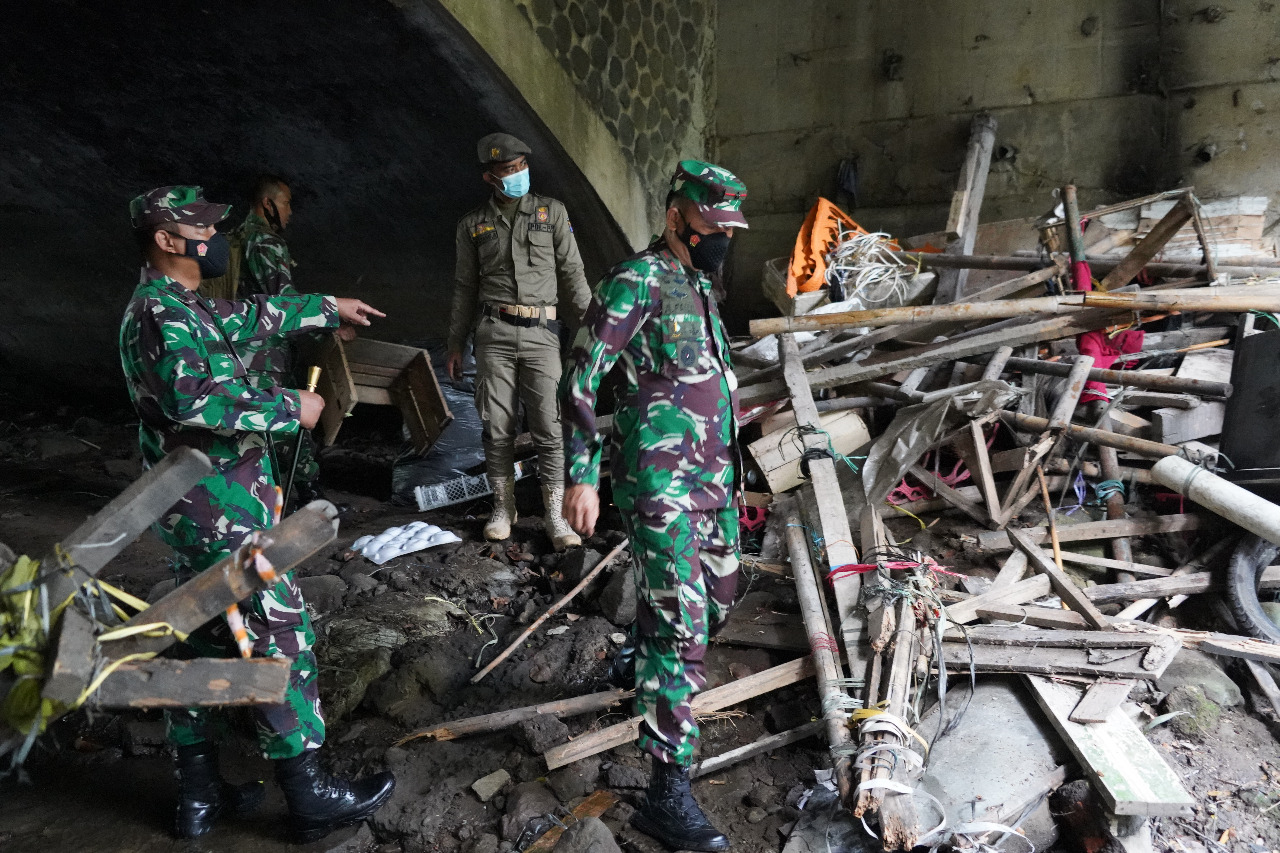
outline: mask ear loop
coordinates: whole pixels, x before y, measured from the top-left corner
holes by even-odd
[[[283,225],[280,220],[278,208],[272,198],[263,198],[263,209],[265,217],[269,225],[277,232],[283,231]]]

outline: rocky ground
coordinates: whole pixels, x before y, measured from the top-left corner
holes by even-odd
[[[626,571],[607,571],[575,603],[550,621],[478,686],[469,677],[574,584],[621,536],[616,522],[579,552],[555,556],[543,536],[535,485],[524,482],[518,495],[523,514],[510,545],[492,546],[480,541],[484,502],[424,514],[379,497],[390,485],[377,484],[378,497],[333,490],[330,497],[346,506],[338,539],[297,570],[316,620],[331,764],[343,774],[391,768],[399,781],[393,800],[366,826],[337,834],[310,849],[350,853],[486,852],[519,848],[597,789],[617,794],[619,803],[562,842],[558,849],[658,851],[663,848],[626,827],[646,782],[646,761],[632,745],[547,773],[543,750],[626,717],[626,708],[559,721],[546,716],[509,731],[443,742],[420,739],[396,746],[405,735],[430,724],[602,690],[604,674],[635,608]],[[257,816],[227,825],[200,842],[176,843],[167,834],[174,793],[159,714],[97,712],[66,717],[29,762],[31,784],[0,783],[0,851],[272,851],[290,849],[283,839],[283,803],[275,787]],[[1152,729],[1151,736],[1202,803],[1194,816],[1155,823],[1154,849],[1250,853],[1280,848],[1280,767],[1273,720],[1238,672],[1224,671],[1215,659],[1186,653],[1145,698],[1148,719],[1173,708],[1189,712]],[[39,555],[138,476],[136,437],[125,416],[90,418],[65,410],[53,416],[31,414],[0,422],[0,539],[20,554]],[[779,851],[798,815],[797,803],[827,759],[822,742],[812,739],[699,780],[694,791],[740,853]],[[778,691],[704,723],[703,754],[713,755],[810,720],[821,710],[810,684]],[[459,533],[464,542],[404,556],[379,568],[348,549],[357,537],[421,519]],[[107,567],[105,578],[141,596],[170,579],[166,550],[148,533]],[[712,686],[797,656],[782,643],[772,650],[720,643],[709,655]],[[759,623],[786,622],[797,611],[793,588],[770,576],[745,573],[740,588]],[[397,437],[353,424],[344,431],[343,470],[361,465],[388,477]],[[960,549],[959,531],[944,521],[912,542],[961,570],[989,572],[989,564]],[[235,779],[270,778],[270,768],[254,754],[243,714],[235,714],[226,772]],[[501,769],[511,779],[481,800],[472,783]]]

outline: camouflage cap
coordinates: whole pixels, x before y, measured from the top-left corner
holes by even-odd
[[[133,199],[129,206],[133,228],[140,228],[173,222],[204,226],[214,225],[227,217],[230,211],[230,205],[209,203],[204,199],[202,187],[178,185],[156,188]]]
[[[697,203],[698,210],[708,222],[723,228],[733,227],[748,228],[748,224],[740,210],[742,202],[748,197],[746,187],[735,175],[723,168],[706,162],[694,160],[682,160],[678,165],[672,180],[670,193],[674,196],[683,196]]]
[[[480,164],[485,165],[496,162],[506,162],[531,153],[529,147],[519,139],[509,134],[503,133],[493,133],[481,138],[477,145],[477,154]]]

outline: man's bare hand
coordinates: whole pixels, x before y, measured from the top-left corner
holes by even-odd
[[[335,332],[336,336],[343,342],[350,342],[354,340],[358,337],[358,333],[354,326],[344,323],[342,323]]]
[[[298,390],[301,401],[301,408],[299,419],[303,429],[312,429],[317,423],[325,404],[322,396],[317,393],[305,390]]]
[[[594,528],[599,516],[599,495],[596,487],[580,484],[571,486],[566,491],[563,502],[563,516],[573,529],[585,538],[594,535]]]
[[[461,380],[463,356],[461,352],[454,352],[452,351],[448,353],[446,364],[446,369],[448,374],[455,382]]]
[[[342,322],[350,325],[367,326],[371,325],[370,317],[384,318],[386,314],[358,299],[352,298],[336,298],[339,316]]]

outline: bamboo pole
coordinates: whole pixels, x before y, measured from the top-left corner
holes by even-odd
[[[824,614],[821,598],[823,594],[814,573],[803,528],[797,513],[793,512],[788,517],[786,536],[800,609],[816,668],[819,694],[822,704],[828,744],[831,751],[837,787],[842,802],[848,802],[852,791],[851,756],[843,748],[851,742],[851,735],[839,701],[844,692],[840,686],[841,668],[833,630]]]
[[[1232,387],[1229,383],[1154,374],[1135,370],[1118,370],[1094,368],[1089,371],[1089,380],[1110,384],[1171,393],[1190,393],[1201,397],[1228,398],[1232,395]],[[1056,376],[1067,376],[1071,371],[1071,363],[1043,361],[1036,359],[1014,357],[1007,360],[1005,370]]]
[[[1037,271],[1047,266],[1046,261],[1038,256],[952,255],[933,252],[916,253],[900,252],[892,254],[902,264],[914,267],[918,265],[935,268],[960,267],[971,269],[1000,270],[1030,272]],[[1216,265],[1216,272],[1238,277],[1259,276],[1265,277],[1280,274],[1280,261],[1253,261],[1250,265],[1230,266]],[[1190,277],[1208,275],[1204,265],[1152,262],[1145,267],[1150,274],[1159,277]],[[1085,256],[1094,272],[1109,272],[1121,263],[1123,257],[1101,256]]]
[[[1129,293],[1079,292],[1065,295],[1003,300],[992,302],[967,302],[938,305],[908,306],[833,313],[758,319],[750,322],[750,333],[756,337],[785,332],[806,332],[947,321],[958,322],[1018,318],[1038,314],[1069,314],[1093,308],[1105,308],[1121,310],[1207,312],[1280,311],[1280,287],[1264,285],[1223,287]]]
[[[1062,430],[1063,434],[1073,439],[1133,452],[1150,458],[1159,459],[1168,456],[1176,456],[1180,451],[1179,447],[1091,428],[1069,425]],[[1005,422],[1021,431],[1035,433],[1042,433],[1049,428],[1049,421],[1043,418],[1006,411],[1001,411],[1000,416]]]
[[[470,679],[470,683],[477,683],[481,680],[516,649],[544,623],[552,616],[572,600],[611,562],[628,546],[629,540],[625,538],[600,561],[578,584],[521,633],[518,638],[501,652],[483,669]]]

